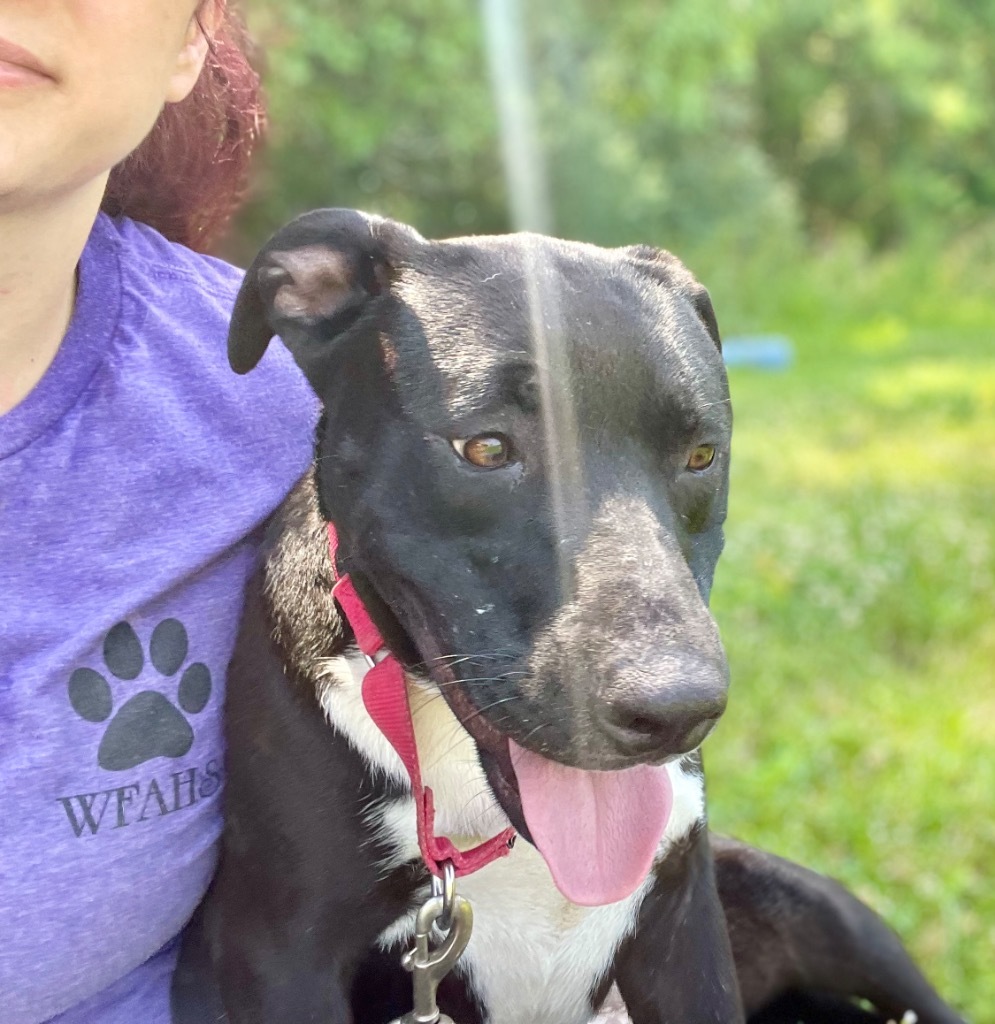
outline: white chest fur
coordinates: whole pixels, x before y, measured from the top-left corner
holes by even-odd
[[[458,890],[474,906],[474,934],[458,967],[488,1008],[490,1024],[583,1024],[590,1018],[588,997],[607,971],[619,945],[632,929],[650,880],[625,901],[604,907],[584,908],[568,902],[554,886],[546,864],[532,845],[520,841],[508,856],[459,881]],[[491,794],[477,759],[475,745],[434,688],[416,680],[409,680],[409,693],[425,784],[434,790],[437,810],[436,830],[465,847],[499,831],[509,823]],[[325,664],[329,685],[322,691],[322,704],[330,722],[374,768],[402,782],[407,778],[399,758],[365,712],[359,690],[366,663],[359,656],[335,658]],[[370,807],[369,822],[395,852],[384,865],[385,869],[418,857],[413,800],[406,798]],[[677,763],[669,765],[674,791],[674,808],[659,850],[662,855],[705,816],[701,778],[684,772]],[[414,913],[395,922],[379,939],[383,946],[406,941],[413,935]]]

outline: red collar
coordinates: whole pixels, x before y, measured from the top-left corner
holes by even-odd
[[[348,574],[339,574],[336,556],[339,541],[334,526],[330,521],[327,525],[332,571],[336,581],[332,593],[353,630],[357,644],[370,667],[363,680],[362,695],[368,713],[400,757],[409,775],[416,806],[418,840],[421,854],[431,874],[442,877],[444,862],[451,861],[457,876],[469,874],[510,852],[515,836],[514,828],[509,828],[470,850],[460,851],[446,836],[436,836],[434,830],[434,804],[431,790],[423,785],[403,667],[389,650],[357,593]]]

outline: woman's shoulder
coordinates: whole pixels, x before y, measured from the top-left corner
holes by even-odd
[[[115,376],[133,399],[171,421],[173,432],[182,432],[197,448],[204,444],[229,452],[234,462],[248,456],[261,468],[273,457],[288,456],[297,475],[309,459],[318,402],[283,345],[273,344],[255,371],[241,378],[232,371],[227,361],[227,333],[230,314],[244,272],[223,261],[170,242],[153,229],[134,221],[102,216],[91,239],[90,268],[107,267],[109,277],[120,274],[120,307],[113,336],[114,358],[108,361],[107,372]]]
[[[194,303],[217,307],[227,318],[244,274],[243,270],[220,259],[197,252],[169,240],[149,226],[123,217],[112,218],[101,213],[90,241],[90,247],[117,254],[121,269],[123,289],[150,304],[161,302],[164,297],[175,300],[166,304],[182,308]]]
[[[137,345],[167,370],[170,364],[187,369],[186,383],[195,386],[197,377],[220,397],[230,391],[243,396],[254,391],[288,389],[285,400],[307,391],[306,382],[281,345],[270,346],[276,357],[260,363],[260,373],[239,379],[227,363],[227,334],[230,315],[245,271],[220,259],[197,252],[169,240],[149,226],[124,218],[111,218],[102,214],[91,237],[92,263],[97,266],[113,262],[120,277],[120,304],[117,335],[119,346]],[[114,275],[101,275],[107,284]]]
[[[177,274],[234,283],[236,288],[243,274],[242,270],[223,260],[191,249],[178,242],[171,241],[151,226],[124,216],[110,216],[101,211],[95,225],[95,233],[100,233],[134,257],[156,264],[161,274]]]

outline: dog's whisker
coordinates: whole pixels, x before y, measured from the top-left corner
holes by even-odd
[[[434,685],[438,687],[440,691],[444,688],[473,683],[496,682],[500,682],[517,677],[521,678],[530,674],[527,671],[513,670],[496,675],[462,678],[451,680],[433,681]]]
[[[448,675],[447,670],[457,671],[461,668],[475,668],[485,671],[496,663],[503,659],[495,657],[479,658],[475,656],[464,656],[445,662],[436,662],[430,665],[424,663],[406,665],[405,669],[408,673],[442,683],[453,683],[450,679],[437,680],[438,675]],[[508,672],[516,670],[508,669]]]
[[[448,759],[466,740],[468,735],[466,731],[460,727],[459,723],[453,723],[453,729],[451,735],[451,743],[439,752],[438,756],[431,761],[427,767],[430,769],[434,768]]]
[[[551,724],[547,721],[540,721],[534,728],[529,731],[523,739],[522,743],[523,747],[528,741],[530,739],[543,728],[546,728]]]
[[[440,656],[418,663],[414,667],[419,667],[429,669],[433,666],[446,664],[450,666],[466,662],[481,661],[494,661],[513,656],[509,651],[509,654],[489,653],[467,654],[456,654]]]
[[[514,656],[515,650],[510,648],[499,648],[491,651],[477,652],[470,654],[460,654],[456,653],[447,655],[442,655],[427,659],[423,664],[429,665],[446,661],[452,659],[489,659],[493,660],[501,658]]]
[[[493,794],[489,788],[484,790],[479,790],[469,797],[464,805],[464,809],[472,809],[478,802],[489,806],[494,800]]]
[[[430,672],[433,667],[447,667],[451,668],[463,664],[471,663],[481,660],[488,660],[486,657],[469,655],[463,656],[453,655],[434,659],[428,662],[422,662],[412,667],[424,669]]]
[[[460,723],[465,727],[467,723],[473,720],[488,711],[501,705],[522,699],[520,694],[513,694],[500,699],[482,708],[477,709],[465,718],[460,718]]]

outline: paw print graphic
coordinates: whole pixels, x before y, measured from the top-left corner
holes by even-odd
[[[107,675],[87,667],[75,669],[68,683],[68,695],[71,706],[80,718],[96,724],[108,722],[98,749],[98,765],[107,771],[123,771],[158,757],[178,758],[184,756],[193,744],[194,732],[185,715],[195,716],[205,708],[212,691],[210,670],[201,662],[190,663],[183,671],[176,688],[176,706],[165,694],[154,689],[144,689],[130,697],[115,710],[117,688],[108,678],[122,682],[136,681],[145,667],[145,654],[136,632],[128,622],[120,622],[108,632],[103,645],[103,658]],[[187,631],[179,620],[170,618],[159,623],[152,632],[148,653],[152,665],[165,681],[177,675],[187,659],[189,648]]]

